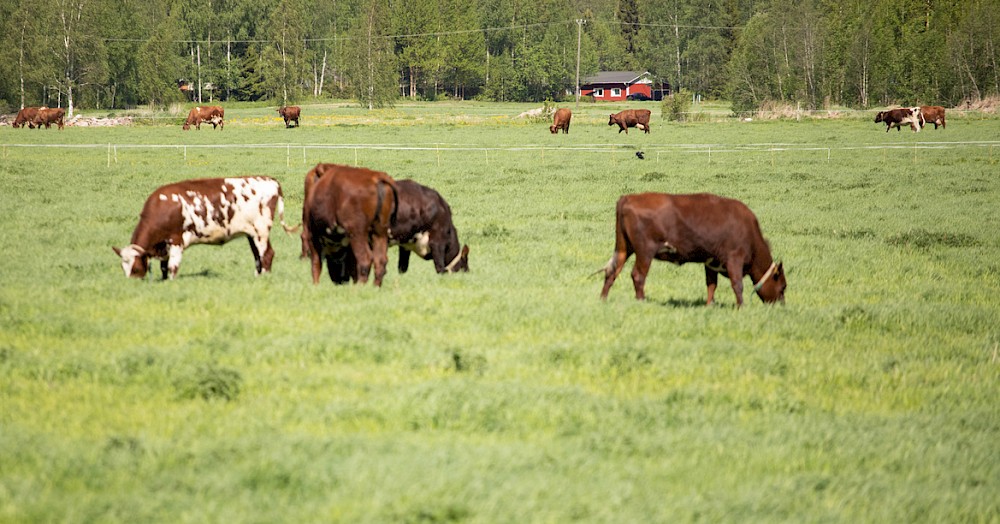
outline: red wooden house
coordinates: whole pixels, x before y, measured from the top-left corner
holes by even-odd
[[[634,99],[647,99],[661,100],[664,95],[669,95],[670,89],[668,84],[664,83],[657,86],[652,80],[652,76],[649,72],[621,71],[605,71],[584,79],[580,87],[582,96],[591,96],[597,101],[624,101],[630,96]]]

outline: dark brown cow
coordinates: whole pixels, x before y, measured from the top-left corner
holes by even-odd
[[[915,132],[919,132],[924,122],[919,107],[912,107],[908,108],[899,108],[878,112],[875,118],[875,123],[883,122],[887,125],[886,133],[894,126],[899,132],[901,124],[907,123],[911,126],[911,130]]]
[[[645,280],[653,258],[681,265],[687,262],[703,263],[705,267],[708,305],[713,302],[719,273],[729,277],[739,307],[743,302],[743,277],[748,274],[754,282],[754,290],[764,302],[784,301],[786,282],[782,264],[773,261],[768,244],[761,233],[757,219],[750,209],[739,201],[710,194],[677,195],[657,193],[643,193],[622,196],[616,206],[616,239],[614,253],[604,269],[605,280],[601,295],[604,300],[629,255],[635,253],[636,259],[632,275],[637,299],[643,300]]]
[[[50,128],[51,124],[55,123],[60,130],[64,129],[64,123],[65,109],[61,108],[39,108],[32,122],[36,128],[40,128],[43,124],[46,129]]]
[[[399,197],[399,206],[396,223],[391,230],[391,241],[400,245],[398,268],[401,274],[407,271],[411,251],[426,260],[433,260],[437,273],[468,271],[468,246],[460,246],[450,207],[443,197],[435,190],[411,180],[398,180],[396,184]]]
[[[637,110],[629,109],[610,115],[609,126],[617,124],[619,127],[619,134],[623,131],[628,134],[628,127],[636,127],[642,130],[646,133],[650,133],[650,127],[649,123],[651,114],[650,110],[642,109]]]
[[[308,241],[312,264],[313,283],[318,284],[325,257],[331,281],[341,284],[350,279],[362,284],[366,282],[374,264],[375,285],[379,287],[386,272],[389,229],[394,226],[398,207],[398,195],[395,181],[385,173],[362,168],[333,164],[319,164],[306,175],[307,192],[303,207],[304,241]]]
[[[293,127],[289,123],[293,121],[295,122],[295,127],[299,127],[300,107],[296,106],[287,106],[279,108],[276,110],[283,119],[287,128]]]
[[[941,128],[946,128],[945,113],[945,108],[941,106],[920,106],[920,110],[923,120],[927,123],[933,123],[936,130],[940,124]]]
[[[26,123],[32,130],[35,126],[33,122],[39,110],[48,109],[44,106],[39,107],[27,107],[20,109],[11,125],[15,128],[23,127]]]
[[[176,278],[184,248],[194,244],[223,244],[238,236],[247,236],[255,261],[257,275],[270,271],[274,253],[269,240],[270,230],[276,215],[289,233],[294,230],[285,225],[283,215],[284,207],[281,187],[277,181],[268,177],[245,177],[241,178],[215,178],[183,181],[159,187],[147,199],[128,247],[113,249],[120,258],[126,277],[144,278],[147,273],[149,257],[160,259],[163,279]]]
[[[217,126],[220,130],[224,128],[224,109],[219,106],[199,106],[191,109],[182,128],[184,130],[189,130],[192,125],[199,129],[202,122],[210,122],[215,130]]]
[[[553,125],[550,126],[550,132],[553,134],[557,134],[560,129],[566,134],[568,134],[572,113],[570,109],[566,108],[560,108],[554,113]]]

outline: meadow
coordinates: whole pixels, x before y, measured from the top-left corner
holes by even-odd
[[[372,113],[346,103],[304,106],[302,128],[286,130],[271,106],[227,106],[226,130],[181,131],[178,115],[158,114],[130,127],[0,131],[0,522],[1000,522],[1000,180],[999,119],[990,115],[950,114],[947,130],[887,132],[867,112],[842,118],[746,122],[717,115],[689,123],[665,122],[654,104],[652,133],[617,134],[606,115],[625,106],[581,104],[567,135],[549,135],[547,122],[515,118],[530,105],[463,103],[408,104]],[[384,287],[313,285],[296,236],[273,229],[274,271],[256,279],[247,242],[190,248],[175,281],[125,279],[111,246],[127,245],[145,197],[159,185],[185,178],[265,174],[282,182],[288,223],[299,222],[304,174],[319,161],[361,165],[434,187],[450,202],[461,241],[470,245],[470,273],[438,276],[430,263],[414,258],[406,275],[397,273],[393,248]],[[602,279],[593,275],[612,255],[615,202],[622,193],[709,191],[740,199],[754,211],[789,279],[785,306],[765,306],[747,289],[739,311],[729,284],[721,281],[714,306],[706,308],[703,268],[654,263],[646,284],[647,302],[634,301],[629,261],[605,303],[598,300]]]

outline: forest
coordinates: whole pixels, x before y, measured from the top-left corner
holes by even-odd
[[[797,103],[812,110],[836,105],[863,108],[893,104],[954,104],[1000,94],[1000,0],[477,0],[184,0],[1,0],[0,17],[0,113],[35,104],[96,110],[159,107],[180,102],[271,101],[275,104],[344,97],[371,108],[389,106],[401,98],[532,101],[572,99],[577,79],[604,70],[648,71],[671,86],[711,99],[730,100],[734,111],[752,109],[769,102]],[[178,86],[189,85],[187,99]]]

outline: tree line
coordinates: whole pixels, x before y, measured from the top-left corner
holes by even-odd
[[[386,106],[403,97],[427,100],[443,98],[525,101],[572,99],[577,79],[604,70],[650,71],[655,78],[704,97],[731,100],[735,111],[753,109],[767,102],[793,102],[814,109],[836,104],[861,108],[899,103],[951,104],[1000,94],[1000,0],[474,0],[11,0],[1,0],[0,19],[0,111],[35,105],[104,109],[167,105],[185,100],[178,81],[187,81],[193,101],[266,100],[279,104],[326,98],[353,98],[369,108]]]

